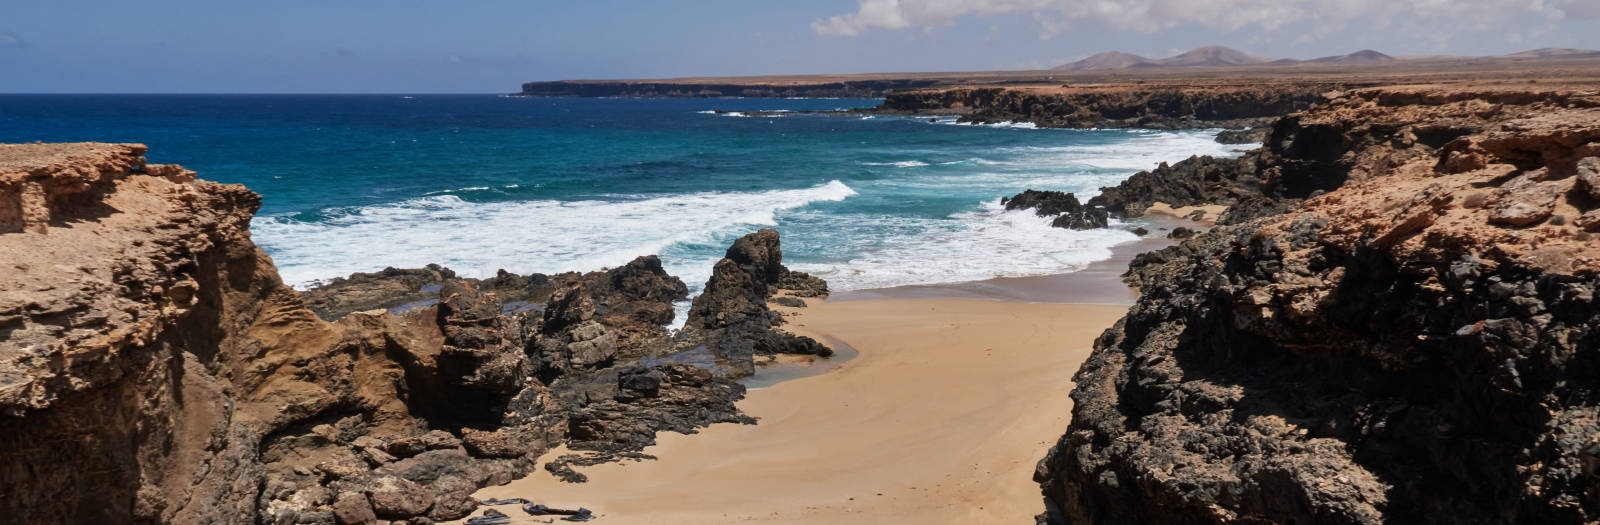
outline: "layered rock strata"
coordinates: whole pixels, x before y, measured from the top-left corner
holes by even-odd
[[[32,144],[0,148],[0,362],[0,521],[26,523],[220,522],[225,523],[422,523],[465,516],[477,506],[471,492],[527,474],[544,452],[558,445],[597,452],[587,459],[602,462],[635,453],[663,429],[684,432],[718,421],[752,422],[732,405],[744,392],[734,380],[742,369],[678,358],[685,345],[661,328],[687,289],[651,256],[605,272],[464,279],[441,267],[355,275],[303,295],[282,284],[268,257],[251,242],[248,226],[260,198],[243,187],[202,181],[179,167],[146,164],[143,145]],[[732,348],[779,338],[772,323],[700,336],[701,344]],[[730,318],[760,309],[721,312],[711,303],[699,315]],[[751,237],[771,237],[769,258],[779,259],[775,231]],[[763,279],[746,293],[768,293],[774,281]],[[799,278],[813,290],[826,285]]]
[[[1247,160],[1265,193],[1306,199],[1285,213],[1251,212],[1188,241],[1144,269],[1139,300],[1118,324],[1103,334],[1075,379],[1073,422],[1035,474],[1052,507],[1043,520],[1066,523],[1586,523],[1600,518],[1600,382],[1592,369],[1600,348],[1600,310],[1593,295],[1600,284],[1600,225],[1588,219],[1600,213],[1594,173],[1600,158],[1600,97],[1591,92],[1527,91],[1423,87],[1346,92],[1276,123],[1264,151]],[[1234,209],[1251,201],[1242,194],[1232,196]]]

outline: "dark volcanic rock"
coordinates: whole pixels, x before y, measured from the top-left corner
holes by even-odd
[[[1217,143],[1226,144],[1258,144],[1264,142],[1270,132],[1270,128],[1266,126],[1258,126],[1239,130],[1223,130],[1218,133],[1215,139]]]
[[[686,364],[667,364],[654,367],[630,367],[605,375],[613,381],[609,399],[592,396],[587,405],[572,414],[570,424],[571,449],[606,452],[636,452],[654,443],[655,432],[667,430],[688,434],[709,423],[719,422],[754,423],[754,419],[740,413],[731,402],[743,397],[744,389],[740,384],[720,380],[706,369]],[[648,419],[639,417],[641,413],[649,413]]]
[[[788,270],[782,265],[779,236],[776,230],[764,229],[735,241],[724,258],[717,263],[703,293],[693,301],[683,333],[681,345],[705,345],[723,364],[742,376],[754,371],[754,355],[801,354],[829,356],[832,350],[810,338],[772,330],[782,322],[781,315],[767,307],[768,300],[785,285],[803,286],[802,293],[826,292],[825,284],[818,285],[820,279]]]
[[[1161,202],[1177,207],[1211,204],[1233,205],[1243,199],[1262,195],[1256,162],[1260,154],[1251,154],[1235,159],[1224,159],[1195,156],[1172,165],[1162,163],[1154,170],[1136,173],[1115,187],[1102,187],[1099,194],[1088,201],[1089,206],[1105,209],[1113,217],[1125,218],[1140,217],[1154,203]]]
[[[1276,118],[1308,107],[1321,99],[1321,94],[1337,87],[1330,84],[1298,84],[1260,88],[1228,90],[1186,89],[1117,89],[1073,91],[1055,93],[999,88],[957,88],[912,90],[888,94],[877,112],[896,114],[957,114],[963,122],[987,123],[1004,122],[1031,122],[1041,127],[1183,129],[1220,127],[1229,128],[1258,127]]]
[[[1030,189],[1011,197],[1002,197],[1001,203],[1007,210],[1032,209],[1040,216],[1051,216],[1066,213],[1082,213],[1084,207],[1073,194],[1056,191],[1039,191]]]
[[[829,291],[826,281],[820,278],[801,272],[786,270],[783,274],[778,284],[778,288],[789,292],[795,297],[823,297],[829,295]]]
[[[1082,205],[1073,194],[1056,191],[1040,191],[1030,189],[1009,198],[1001,197],[1006,210],[1033,209],[1037,215],[1042,217],[1055,216],[1051,226],[1077,230],[1104,228],[1108,226],[1108,213],[1103,209]]]
[[[1512,205],[1590,214],[1600,204],[1583,193],[1571,167],[1600,148],[1600,101],[1589,94],[1376,90],[1347,94],[1324,107],[1293,116],[1278,124],[1260,171],[1269,194],[1317,194],[1286,213],[1218,227],[1170,249],[1140,255],[1131,274],[1142,294],[1126,316],[1096,341],[1095,350],[1075,376],[1073,422],[1035,472],[1052,509],[1042,519],[1063,523],[1587,523],[1600,517],[1595,466],[1600,435],[1600,376],[1594,374],[1600,334],[1600,247],[1575,225],[1554,218],[1508,222],[1503,213]],[[1480,157],[1472,163],[1446,162],[1465,150]]]

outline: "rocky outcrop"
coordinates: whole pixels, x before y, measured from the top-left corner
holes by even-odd
[[[1321,94],[1340,86],[1320,83],[1302,84],[1286,83],[1234,88],[1143,88],[1135,86],[1076,89],[1065,87],[1058,90],[1015,89],[996,87],[924,89],[888,93],[877,111],[882,113],[920,115],[960,115],[960,121],[973,123],[1030,122],[1041,127],[1183,129],[1216,127],[1243,128],[1263,125],[1278,117],[1306,108],[1321,99]]]
[[[1265,141],[1270,131],[1270,128],[1261,126],[1242,129],[1226,129],[1219,132],[1215,138],[1216,142],[1223,144],[1259,144]]]
[[[703,293],[693,301],[679,345],[703,345],[717,357],[719,363],[742,375],[754,370],[754,356],[779,354],[832,355],[832,350],[810,338],[772,330],[782,322],[782,317],[768,306],[768,300],[784,289],[796,290],[802,294],[826,294],[826,285],[811,275],[792,271],[783,266],[778,231],[771,229],[764,229],[737,240],[716,265]]]
[[[1108,226],[1108,212],[1102,208],[1091,206],[1086,206],[1079,202],[1074,194],[1055,191],[1042,191],[1030,189],[1011,197],[1001,197],[1001,203],[1006,210],[1032,209],[1039,217],[1054,217],[1051,224],[1056,227],[1078,230],[1097,228],[1104,228]]]
[[[604,272],[464,279],[439,266],[356,275],[303,295],[283,285],[269,259],[250,240],[248,226],[260,198],[243,187],[201,181],[180,167],[145,164],[140,144],[0,145],[0,211],[0,252],[9,255],[0,273],[0,461],[0,522],[34,523],[223,522],[299,523],[428,522],[463,517],[476,507],[471,492],[527,474],[546,451],[558,445],[598,452],[585,459],[598,462],[637,452],[660,430],[687,432],[716,421],[752,422],[732,405],[744,394],[733,373],[717,373],[683,356],[663,326],[687,288],[650,256]],[[773,325],[747,324],[743,330],[704,335],[703,343],[727,348],[774,338]],[[764,258],[780,259],[775,238]],[[713,305],[702,316],[730,318]]]
[[[1110,216],[1120,218],[1135,218],[1143,216],[1147,209],[1158,201],[1176,207],[1216,204],[1232,206],[1247,202],[1281,199],[1283,197],[1269,197],[1268,191],[1262,187],[1258,166],[1264,153],[1255,151],[1238,158],[1218,158],[1207,156],[1195,156],[1172,165],[1163,162],[1153,170],[1136,173],[1114,187],[1102,187],[1099,194],[1088,201],[1088,206],[1105,210]]]
[[[1600,206],[1588,191],[1584,171],[1600,153],[1600,99],[1581,93],[1389,88],[1348,93],[1277,123],[1258,170],[1263,189],[1310,197],[1288,212],[1214,228],[1146,266],[1138,301],[1117,325],[1103,334],[1075,378],[1073,420],[1035,474],[1053,508],[1044,519],[1068,523],[1588,523],[1599,517],[1600,386],[1591,364],[1600,344],[1600,310],[1593,295],[1600,284],[1600,245],[1578,220]]]
[[[243,188],[194,180],[194,174],[173,166],[145,165],[142,145],[80,144],[0,145],[0,209],[4,209],[0,249],[7,259],[0,271],[0,455],[0,515],[17,522],[62,523],[223,520],[255,516],[255,496],[263,471],[255,450],[261,436],[286,419],[305,416],[351,398],[360,387],[352,375],[336,381],[285,374],[282,381],[267,381],[280,370],[348,364],[349,353],[331,351],[338,331],[294,307],[293,292],[280,283],[265,256],[250,243],[247,227],[259,198]],[[236,405],[244,400],[273,407],[275,413],[242,413]],[[303,328],[291,346],[280,337],[295,328]]]

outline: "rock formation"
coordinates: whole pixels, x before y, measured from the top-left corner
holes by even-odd
[[[1281,116],[1307,107],[1319,100],[1324,92],[1338,88],[1335,84],[1312,83],[1230,88],[1159,88],[1115,87],[1053,90],[1012,89],[996,87],[906,90],[888,94],[876,111],[891,114],[931,115],[958,115],[961,122],[984,123],[1009,122],[1031,122],[1041,127],[1183,129],[1219,127],[1236,129],[1264,125]]]
[[[778,231],[771,229],[763,229],[737,240],[713,269],[713,274],[702,294],[694,299],[679,345],[704,345],[717,357],[719,362],[742,374],[753,372],[754,356],[782,354],[832,355],[832,350],[812,339],[772,330],[783,318],[766,304],[781,289],[793,290],[803,296],[826,295],[826,282],[807,274],[792,271],[783,266]]]
[[[1077,230],[1104,228],[1108,226],[1108,213],[1102,208],[1082,205],[1073,194],[1056,191],[1040,191],[1030,189],[1011,197],[1002,197],[1001,204],[1008,210],[1033,209],[1039,217],[1054,217],[1051,226]]]
[[[1421,87],[1354,91],[1278,122],[1265,148],[1254,160],[1263,193],[1306,199],[1289,211],[1218,227],[1145,264],[1140,297],[1124,319],[1102,335],[1075,379],[1073,420],[1035,475],[1052,507],[1043,520],[1068,523],[1590,523],[1600,518],[1600,380],[1593,368],[1600,345],[1600,312],[1593,295],[1600,284],[1600,247],[1593,218],[1600,209],[1591,174],[1600,157],[1600,97],[1589,93]],[[1235,209],[1251,200],[1231,193]]]
[[[1176,207],[1212,204],[1233,206],[1256,201],[1275,203],[1287,197],[1263,188],[1258,166],[1263,153],[1256,151],[1235,159],[1195,156],[1172,165],[1163,162],[1153,170],[1136,173],[1114,187],[1102,187],[1099,194],[1089,200],[1087,206],[1107,211],[1110,216],[1118,218],[1135,218],[1143,216],[1147,209],[1158,201]]]
[[[718,421],[753,422],[732,406],[743,394],[738,365],[729,370],[687,360],[663,327],[687,289],[651,256],[605,272],[462,279],[440,266],[354,275],[303,295],[283,285],[267,256],[251,242],[248,226],[260,197],[240,186],[204,182],[180,167],[145,164],[140,144],[0,144],[0,279],[0,491],[0,521],[37,523],[215,522],[228,523],[364,523],[378,519],[414,523],[463,517],[476,507],[473,490],[528,474],[543,453],[560,444],[586,452],[590,463],[634,455],[661,430],[684,432]],[[772,316],[767,324],[739,323],[740,329],[701,333],[698,344],[826,353],[817,343],[760,346],[794,337],[776,334]],[[766,251],[750,267],[770,271],[780,258],[775,231],[752,235]],[[780,266],[758,282],[770,288],[788,279],[826,293],[820,281],[789,276]],[[706,303],[701,318],[738,319],[760,308],[723,312],[721,303]]]

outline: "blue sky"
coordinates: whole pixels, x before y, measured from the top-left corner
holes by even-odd
[[[1219,44],[1266,56],[1306,58],[1372,48],[1392,54],[1498,54],[1540,47],[1600,48],[1593,26],[1600,21],[1600,0],[1124,0],[931,0],[479,1],[361,0],[272,2],[8,0],[0,4],[0,92],[488,93],[516,91],[521,82],[535,80],[765,74],[1018,69],[1046,67],[1101,51],[1120,50],[1156,57],[1203,45]]]

